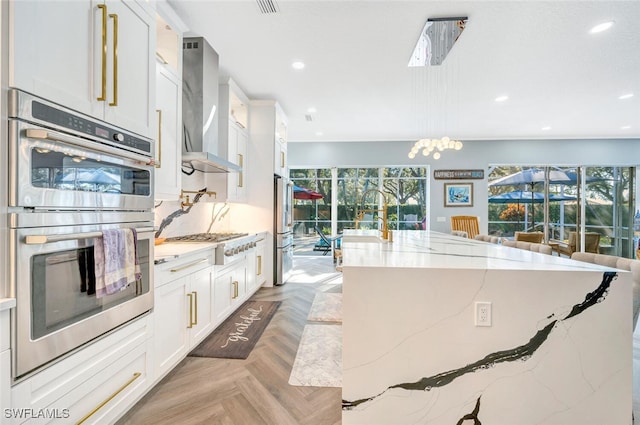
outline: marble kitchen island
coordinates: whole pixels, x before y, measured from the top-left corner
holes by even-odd
[[[343,425],[460,424],[522,425],[530,424],[585,425],[632,424],[632,283],[628,272],[424,230],[393,232],[393,242],[379,241],[369,231],[345,230],[342,246],[343,294]],[[482,314],[476,313],[478,303],[489,303]],[[491,326],[476,326],[476,321],[487,319]]]

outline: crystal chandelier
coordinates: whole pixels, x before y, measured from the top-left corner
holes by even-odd
[[[458,39],[466,25],[467,17],[457,17],[453,18],[444,18],[428,19],[421,33],[409,62],[408,67],[432,67],[441,65],[454,44]],[[444,136],[438,139],[423,138],[416,141],[408,154],[409,159],[414,159],[420,152],[426,157],[432,154],[433,160],[439,160],[442,152],[448,149],[453,150],[460,150],[464,146],[461,141]],[[439,80],[430,82],[428,89],[438,87],[442,90],[456,85],[448,84],[444,81]],[[433,68],[426,74],[430,79],[433,74],[440,75],[442,69],[437,71]],[[440,110],[445,113],[444,100],[441,97]],[[454,64],[450,74],[457,74]],[[434,116],[432,110],[427,116]],[[420,91],[416,89],[414,93]]]
[[[414,159],[421,150],[423,156],[429,156],[433,151],[433,159],[438,160],[441,156],[440,152],[444,151],[448,149],[459,150],[463,148],[463,143],[458,140],[453,140],[446,136],[439,139],[421,139],[415,142],[408,155],[409,159]]]

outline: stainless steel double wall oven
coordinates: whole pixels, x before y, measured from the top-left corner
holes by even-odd
[[[153,306],[153,166],[154,144],[151,140],[18,90],[9,90],[9,256],[10,272],[9,293],[16,298],[17,304],[12,316],[12,335],[13,347],[12,376],[17,380],[149,311]],[[137,235],[137,249],[142,277],[119,292],[99,298],[95,295],[94,258],[94,245],[105,229],[135,228]]]

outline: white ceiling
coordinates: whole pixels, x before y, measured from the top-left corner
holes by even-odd
[[[251,99],[277,99],[289,118],[289,141],[387,141],[449,136],[462,139],[640,138],[640,1],[347,1],[277,1],[279,13],[262,15],[255,0],[216,1],[169,0],[189,29],[188,35],[204,36],[219,54],[222,75],[231,76]],[[407,63],[427,18],[468,16],[467,26],[442,66],[425,68],[407,68]],[[611,20],[616,22],[610,30],[597,34],[588,33],[595,24]],[[293,70],[290,64],[298,59],[307,65],[302,71]],[[310,123],[305,119],[309,107],[317,108]],[[620,101],[618,96],[633,92],[634,97]],[[494,102],[499,95],[509,95],[506,102]]]

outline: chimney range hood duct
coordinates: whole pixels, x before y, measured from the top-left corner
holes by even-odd
[[[183,121],[183,135],[182,166],[209,173],[225,173],[241,171],[241,167],[218,155],[219,150],[217,108],[218,104],[219,58],[217,53],[203,37],[184,37],[183,42],[183,89],[182,93]]]

